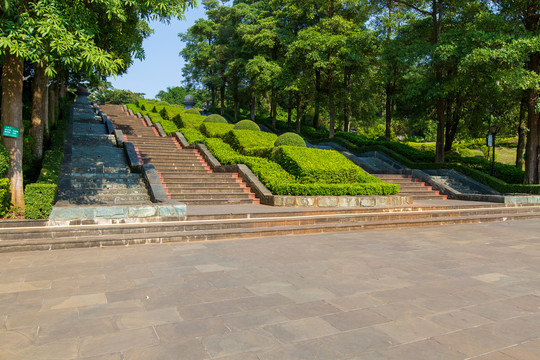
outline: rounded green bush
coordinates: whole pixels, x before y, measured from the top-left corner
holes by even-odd
[[[200,111],[199,110],[194,108],[191,108],[184,111],[186,112],[184,113],[189,114],[193,114],[200,115]]]
[[[245,130],[260,131],[259,125],[250,120],[242,120],[240,121],[234,125],[234,129]]]
[[[304,139],[299,135],[295,133],[289,132],[288,132],[279,136],[276,140],[274,144],[275,147],[281,146],[285,145],[290,146],[307,147],[306,146]]]
[[[208,116],[207,116],[203,122],[223,123],[227,123],[227,120],[223,117],[220,115],[216,114],[212,114]]]

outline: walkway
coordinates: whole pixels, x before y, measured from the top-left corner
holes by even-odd
[[[540,249],[538,220],[400,230],[373,231],[232,241],[0,254],[0,359],[222,359],[307,359],[311,360],[408,359],[537,359],[540,352]]]

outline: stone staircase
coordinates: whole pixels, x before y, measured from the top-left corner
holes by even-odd
[[[208,206],[198,212],[196,205],[185,221],[151,222],[108,225],[89,225],[47,226],[47,221],[5,221],[0,223],[0,251],[45,250],[80,247],[99,247],[104,246],[194,241],[225,240],[245,238],[258,238],[268,236],[303,235],[307,234],[355,231],[378,229],[449,225],[540,218],[540,205],[526,205],[509,207],[499,204],[465,203],[448,199],[443,206],[432,204],[428,201],[412,206],[368,208],[329,209],[325,210],[285,209],[276,210],[258,206],[241,207],[240,211],[234,212],[228,207],[211,207],[214,211],[208,211]]]
[[[140,205],[151,204],[151,200],[141,174],[131,173],[126,161],[123,149],[116,147],[116,141],[113,135],[107,134],[106,125],[102,122],[101,117],[96,116],[90,106],[86,97],[79,97],[77,101],[73,106],[73,119],[72,123],[73,129],[71,140],[71,174],[62,174],[70,178],[70,187],[59,196],[59,200],[63,200],[72,205]]]
[[[426,200],[447,200],[447,195],[441,195],[439,191],[435,190],[424,182],[418,180],[410,175],[394,174],[371,174],[385,182],[400,184],[400,195],[407,195],[412,197],[413,201]]]
[[[114,105],[105,105],[101,107],[114,123],[116,128],[122,130],[126,141],[132,142],[144,164],[152,164],[156,169],[168,194],[169,198],[190,205],[220,205],[243,204],[258,204],[259,201],[237,174],[225,173],[213,173],[197,149],[183,149],[173,137],[160,137],[155,129],[147,126],[143,120],[123,112],[120,106]]]
[[[432,175],[431,177],[435,180],[459,192],[463,194],[483,194],[479,190],[474,189],[458,179],[449,176],[441,175]]]

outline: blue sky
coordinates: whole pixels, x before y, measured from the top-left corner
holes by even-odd
[[[144,61],[135,60],[125,75],[108,78],[115,89],[121,89],[141,93],[146,93],[145,98],[154,98],[157,93],[161,90],[166,90],[167,87],[179,86],[183,82],[181,70],[183,66],[184,62],[179,53],[184,45],[180,40],[177,34],[181,32],[186,32],[189,27],[193,25],[196,20],[205,16],[203,6],[197,8],[188,10],[185,14],[185,20],[172,20],[169,25],[158,22],[153,22],[149,24],[154,30],[154,34],[152,35],[143,42],[146,58]]]

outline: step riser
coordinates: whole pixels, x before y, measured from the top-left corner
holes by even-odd
[[[80,236],[111,235],[164,232],[201,231],[236,229],[245,229],[292,226],[320,225],[324,224],[330,226],[340,224],[348,224],[352,226],[367,226],[371,223],[384,221],[400,222],[414,220],[427,220],[444,221],[449,218],[454,218],[461,216],[460,220],[467,220],[469,216],[479,216],[504,217],[508,218],[517,217],[536,218],[540,217],[540,212],[501,211],[481,211],[429,213],[418,212],[414,213],[388,213],[358,216],[323,217],[303,219],[265,220],[217,222],[211,223],[199,223],[193,224],[176,222],[161,224],[157,226],[105,227],[98,229],[73,229],[68,227],[60,228],[45,228],[26,230],[18,230],[8,229],[0,234],[0,241],[9,240],[21,235],[28,239],[69,237]]]
[[[273,236],[300,235],[305,234],[355,231],[412,227],[434,226],[462,224],[484,223],[498,221],[506,221],[499,217],[491,217],[493,218],[475,219],[462,219],[427,221],[420,221],[413,223],[369,224],[347,227],[329,227],[317,228],[287,229],[256,230],[252,232],[233,232],[213,234],[174,234],[160,235],[150,234],[146,236],[123,239],[118,237],[97,239],[78,239],[67,242],[51,240],[45,243],[28,241],[25,245],[15,244],[11,245],[7,242],[0,245],[0,252],[34,250],[50,250],[71,248],[90,247],[118,246],[161,243],[203,241],[254,238]],[[520,217],[520,219],[532,219],[540,217],[540,215],[532,215],[529,217]],[[506,220],[512,220],[510,217]]]

